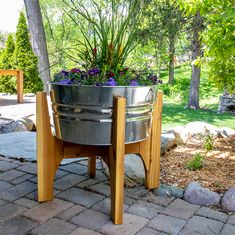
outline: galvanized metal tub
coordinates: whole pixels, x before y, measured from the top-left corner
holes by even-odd
[[[118,95],[126,98],[127,105],[126,110],[126,123],[125,142],[128,143],[138,142],[148,137],[151,121],[153,106],[156,98],[155,93],[156,86],[119,86],[115,87],[107,86],[98,87],[92,86],[68,85],[63,85],[52,83],[51,86],[51,96],[54,122],[56,133],[56,137],[65,141],[78,144],[91,145],[111,145],[112,116],[113,108],[113,97]]]

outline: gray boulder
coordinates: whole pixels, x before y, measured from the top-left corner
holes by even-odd
[[[221,201],[221,205],[223,209],[223,210],[228,211],[235,212],[235,186],[232,187],[226,191]]]
[[[183,198],[184,190],[180,188],[174,186],[170,186],[162,184],[160,184],[159,188],[154,190],[153,189],[153,193],[157,196],[166,196],[170,197],[173,196],[177,198]]]
[[[216,193],[202,187],[199,183],[195,182],[192,182],[188,184],[185,190],[185,192],[183,198],[186,201],[192,204],[204,206],[218,205],[220,201],[220,195]]]
[[[220,129],[220,132],[222,136],[227,138],[228,137],[233,136],[231,135],[235,135],[235,130],[225,127],[224,127]]]
[[[162,133],[161,136],[161,154],[163,154],[168,150],[173,147],[176,143],[175,140],[176,142],[176,138],[174,134],[172,133]]]
[[[25,125],[28,131],[33,131],[31,130],[35,129],[35,125],[33,121],[29,118],[28,117],[24,117],[22,118],[17,120],[17,122],[19,122]]]
[[[188,132],[190,137],[198,135],[205,135],[209,132],[210,135],[216,136],[220,134],[220,129],[210,124],[203,122],[197,121],[195,122],[191,122],[186,125],[187,132]]]
[[[175,136],[175,144],[182,144],[186,142],[189,136],[189,134],[186,128],[182,126],[178,126],[174,127],[170,129],[167,130],[167,133],[173,133]]]
[[[27,128],[25,124],[19,120],[15,121],[11,119],[1,118],[0,119],[0,134],[8,133],[13,132],[18,132],[27,131]]]
[[[145,171],[143,163],[141,157],[137,155],[133,154],[128,154],[126,155],[125,156],[125,161],[124,159],[125,169],[125,174],[131,178],[132,179],[136,179],[141,178],[142,180],[145,176]]]
[[[35,93],[27,93],[23,95],[25,96],[23,97],[35,97]]]

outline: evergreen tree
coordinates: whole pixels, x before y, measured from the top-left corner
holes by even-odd
[[[24,91],[29,92],[35,92],[41,90],[42,90],[43,86],[42,82],[39,77],[39,73],[37,67],[37,58],[33,52],[30,42],[28,30],[26,22],[26,19],[23,13],[21,11],[17,27],[15,49],[13,59],[14,57],[14,68],[23,70],[24,76]]]
[[[14,40],[11,34],[10,34],[7,39],[5,49],[2,50],[0,60],[0,68],[3,69],[12,69],[12,59],[15,48],[15,45]],[[2,76],[1,79],[0,92],[15,93],[16,91],[16,78],[15,78],[11,76]]]
[[[7,39],[6,43],[6,47],[5,48],[2,52],[2,54],[0,62],[0,67],[3,69],[11,69],[12,67],[12,57],[15,49],[15,45],[12,35],[10,34]]]

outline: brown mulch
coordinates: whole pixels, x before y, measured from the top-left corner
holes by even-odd
[[[203,147],[203,138],[193,138],[189,140],[186,144],[177,146],[169,151],[161,157],[161,183],[169,185],[173,185],[178,187],[185,188],[189,182],[196,181],[200,183],[204,187],[216,192],[221,193],[225,192],[231,186],[235,185],[235,134],[229,138],[218,138],[214,139],[213,144],[214,149],[210,151],[206,151]],[[199,153],[204,156],[203,165],[201,169],[195,171],[191,171],[186,168],[186,163],[194,158],[196,153]]]

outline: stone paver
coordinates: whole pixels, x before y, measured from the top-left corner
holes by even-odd
[[[27,162],[25,164],[17,168],[17,169],[26,173],[32,174],[36,174],[37,170],[36,164],[31,163]]]
[[[183,230],[182,229],[178,235],[203,235],[200,233],[195,231],[185,228]]]
[[[0,207],[8,203],[6,202],[8,201],[5,201],[1,199],[0,200]]]
[[[196,215],[202,216],[205,217],[212,219],[221,221],[222,222],[226,222],[226,221],[228,217],[228,215],[222,212],[216,211],[206,207],[203,207],[199,209],[196,213]]]
[[[25,174],[25,173],[22,172],[14,169],[13,169],[9,171],[5,171],[5,172],[0,174],[0,180],[9,181],[10,181],[21,176]]]
[[[191,218],[185,227],[192,230],[203,234],[210,235],[220,234],[220,232],[223,226],[223,223],[219,221],[214,220],[205,218],[206,217],[203,217],[195,216]]]
[[[93,192],[95,192],[101,194],[105,196],[110,196],[111,192],[110,186],[104,183],[102,183],[98,184],[92,185],[86,188],[90,190]]]
[[[72,164],[63,165],[65,166],[60,166],[60,169],[66,171],[70,172],[71,173],[78,174],[82,175],[88,172],[88,168],[86,166],[75,163],[70,163]]]
[[[59,179],[54,182],[54,188],[61,190],[65,190],[70,188],[74,186],[80,182],[84,181],[86,178],[83,176],[78,175],[74,174],[69,174]]]
[[[110,198],[107,198],[97,203],[93,206],[90,208],[92,209],[100,211],[104,213],[109,214],[111,213],[111,202]],[[125,212],[128,207],[128,205],[124,204],[124,210]]]
[[[14,163],[10,162],[3,160],[5,161],[0,161],[0,171],[2,171],[2,172],[10,170],[15,168],[19,166],[20,165],[18,165]]]
[[[125,196],[135,199],[140,199],[144,197],[144,196],[148,194],[148,191],[144,188],[146,187],[141,186],[140,187],[130,188],[125,188],[124,192]]]
[[[127,211],[128,213],[137,215],[143,217],[147,217],[145,218],[151,219],[158,214],[163,210],[163,207],[152,203],[150,203],[143,201],[137,201],[137,202],[129,207]]]
[[[98,183],[100,182],[95,179],[88,179],[76,185],[78,187],[83,189],[91,185],[93,185]]]
[[[124,195],[124,202],[125,204],[130,206],[131,205],[135,203],[137,201],[135,199],[127,197]]]
[[[27,209],[23,207],[12,203],[8,203],[0,207],[0,212],[1,210],[0,217],[0,222],[1,222],[12,217],[16,216],[20,214],[26,210]]]
[[[29,208],[29,209],[34,207],[38,205],[39,203],[33,200],[31,200],[27,198],[21,198],[17,200],[16,199],[15,203],[22,206]]]
[[[0,192],[4,190],[13,186],[13,185],[1,180],[0,181]]]
[[[235,225],[235,214],[231,215],[230,215],[227,222],[232,225]]]
[[[190,204],[185,201],[180,199],[176,199],[166,208],[162,211],[163,214],[175,217],[186,220],[192,217],[196,211],[201,207],[199,206]]]
[[[32,231],[30,234],[38,234],[59,235],[65,235],[70,233],[77,228],[76,227],[76,226],[67,222],[65,222],[61,220],[54,218],[51,219],[43,224],[40,225],[34,229]]]
[[[89,209],[82,212],[76,216],[71,219],[71,222],[79,226],[81,226],[89,229],[96,230],[100,228],[110,220],[110,216],[107,215],[98,211],[94,211],[94,210]]]
[[[81,227],[73,231],[70,235],[101,235],[101,234],[92,230],[83,228],[81,228]]]
[[[37,191],[35,191],[31,192],[31,193],[26,195],[25,197],[29,199],[37,201],[38,197],[37,195]],[[60,193],[61,193],[61,191],[54,189],[53,192],[54,197],[55,196]]]
[[[87,191],[77,188],[71,188],[56,196],[58,197],[69,201],[75,204],[79,204],[88,208],[92,206],[96,203],[104,199],[104,197],[98,194],[97,194]]]
[[[37,188],[36,163],[26,162],[22,163],[0,157],[0,194],[0,235],[53,234],[58,235],[62,234],[83,235],[119,234],[128,235],[148,235],[152,234],[161,235],[171,234],[186,235],[208,235],[212,234],[231,235],[235,234],[235,214],[228,214],[211,208],[192,205],[182,200],[167,196],[163,197],[154,195],[151,191],[146,190],[144,186],[138,186],[134,188],[126,188],[124,198],[125,203],[124,210],[125,211],[122,225],[114,225],[111,220],[110,213],[111,200],[110,199],[110,182],[98,166],[96,179],[90,179],[87,174],[87,161],[83,161],[82,164],[75,162],[61,166],[57,172],[55,178],[54,197],[53,201],[41,203],[37,203]]]
[[[152,219],[148,224],[148,226],[157,230],[160,231],[171,234],[178,234],[183,227],[185,226],[186,222],[183,220],[176,218],[164,215],[158,215]]]
[[[73,205],[73,206],[67,209],[58,215],[57,214],[57,218],[61,219],[62,220],[67,221],[81,212],[85,210],[86,210],[86,208],[79,205]]]
[[[21,183],[33,177],[35,177],[31,174],[25,174],[20,177],[17,177],[17,178],[11,181],[11,183],[16,185]]]
[[[70,173],[62,170],[57,169],[59,170],[56,171],[55,178],[56,179],[58,179]]]
[[[108,179],[104,173],[100,171],[96,171],[96,175],[95,179],[101,182],[103,181],[107,181]],[[89,178],[89,177],[86,173],[85,176]]]
[[[135,234],[136,235],[167,235],[167,233],[157,231],[150,228],[146,228],[146,227],[140,230],[140,231]]]
[[[110,221],[102,227],[101,228],[99,231],[104,234],[111,235],[118,235],[123,234],[128,235],[132,235],[139,231],[141,229],[147,224],[148,220],[145,218],[130,214],[124,213],[123,220],[123,224],[118,226],[113,224],[114,223]]]
[[[24,182],[20,184],[10,188],[0,193],[0,198],[9,201],[13,201],[18,199],[28,194],[36,189],[36,184],[34,184],[30,182]]]
[[[171,202],[175,200],[175,197],[169,197],[157,196],[156,198],[156,196],[152,194],[152,195],[142,198],[142,200],[144,200],[148,202],[154,203],[158,205],[164,206],[164,207],[168,206]]]
[[[45,202],[31,209],[24,213],[24,217],[25,216],[35,221],[42,223],[51,218],[54,217],[63,211],[72,206],[72,204],[68,202],[58,199],[54,199],[53,201]]]
[[[221,235],[234,235],[235,233],[235,226],[234,226],[228,224],[224,225],[224,226],[220,234]]]
[[[0,224],[0,234],[3,235],[24,235],[26,234],[36,226],[38,224],[30,220],[25,217],[21,216],[16,216],[18,217],[11,218],[1,223]]]

